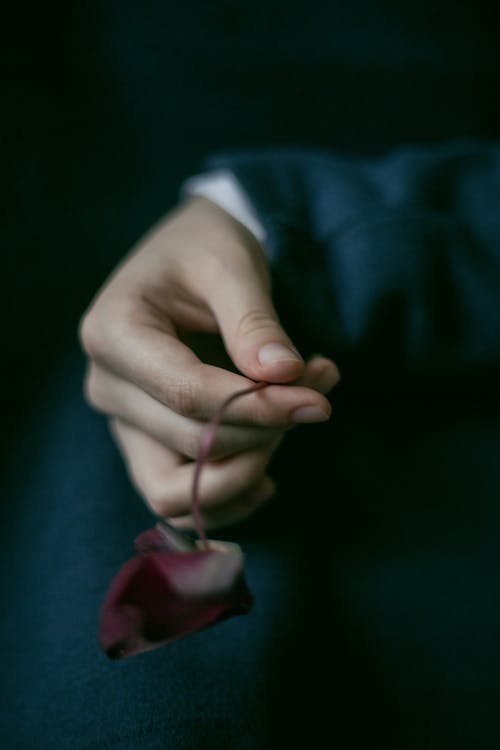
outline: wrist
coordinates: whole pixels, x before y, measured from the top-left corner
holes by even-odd
[[[217,169],[204,174],[197,175],[186,180],[183,184],[181,190],[181,195],[200,196],[206,198],[223,209],[251,232],[259,242],[265,243],[266,237],[266,231],[246,193],[241,186],[239,182],[230,170]]]

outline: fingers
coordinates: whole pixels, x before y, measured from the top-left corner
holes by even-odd
[[[189,515],[191,507],[191,492],[195,465],[193,461],[187,462],[180,456],[154,439],[120,420],[115,419],[110,422],[110,428],[122,451],[131,479],[139,492],[156,514],[173,518]],[[280,442],[280,437],[265,447],[235,455],[229,458],[208,462],[201,473],[199,492],[201,507],[207,512],[219,507],[245,493],[260,480],[271,457]]]
[[[187,458],[194,459],[198,456],[205,426],[204,422],[184,417],[173,411],[134,385],[95,365],[90,365],[86,381],[86,393],[88,402],[97,410],[128,423],[167,447]],[[282,433],[278,428],[253,427],[245,427],[222,424],[217,431],[211,458],[219,458],[246,450],[250,450],[268,443]]]
[[[275,494],[276,488],[275,482],[267,475],[263,475],[251,488],[218,507],[202,510],[201,516],[204,528],[208,531],[221,528],[242,522],[251,516]],[[191,514],[170,519],[171,524],[180,529],[192,530],[195,526],[194,520]]]
[[[83,347],[93,363],[131,383],[180,416],[197,421],[207,421],[230,395],[249,386],[248,379],[291,383],[286,389],[277,384],[232,403],[224,420],[226,424],[272,427],[287,427],[296,423],[322,421],[329,417],[330,407],[322,392],[303,387],[305,366],[279,321],[270,296],[267,262],[258,243],[222,210],[203,200],[197,200],[176,212],[159,225],[118,269],[103,288],[82,321],[80,336]],[[180,332],[221,334],[233,362],[243,375],[203,362],[180,338]]]
[[[224,400],[234,392],[248,387],[251,383],[246,378],[221,368],[202,363],[191,350],[174,336],[159,328],[141,321],[130,323],[115,332],[115,338],[108,341],[106,334],[97,344],[90,344],[91,338],[87,333],[87,345],[93,355],[92,359],[103,369],[111,371],[131,382],[176,413],[187,418],[204,421],[211,418]],[[231,424],[284,427],[294,423],[322,421],[329,418],[331,409],[328,401],[319,393],[304,387],[273,385],[265,389],[235,402],[228,411],[224,421]]]
[[[111,430],[123,454],[130,477],[136,488],[156,514],[170,517],[181,528],[193,528],[193,520],[190,512],[194,462],[188,461],[175,450],[171,449],[153,435],[120,419],[115,418],[110,421]],[[253,513],[275,493],[275,483],[263,472],[281,439],[273,432],[271,441],[271,431],[262,430],[262,434],[270,437],[258,451],[248,451],[236,461],[211,461],[203,468],[200,495],[203,521],[207,529],[218,528],[240,522]],[[315,387],[327,391],[338,381],[338,372],[329,360],[318,355],[307,363],[301,382],[308,387]],[[149,423],[157,420],[161,424],[167,410],[160,404],[139,391],[132,397],[128,389],[134,387],[110,375],[110,392],[117,395],[121,387],[125,387],[125,400],[128,404],[138,395],[150,400],[151,404],[137,401],[138,413],[142,418],[149,408],[160,409],[160,414],[147,419]],[[234,438],[239,429],[221,425],[218,431],[219,437],[227,428],[228,432],[222,439],[228,441],[227,450],[234,454],[235,447]],[[178,415],[172,414],[174,419],[182,420]],[[173,428],[171,422],[167,434]]]
[[[192,226],[193,220],[203,228],[203,252],[199,262],[204,263],[204,273],[195,272],[195,267],[188,264],[182,282],[203,299],[214,316],[231,359],[242,373],[253,380],[264,380],[268,382],[289,382],[300,376],[305,368],[302,358],[281,325],[271,300],[268,264],[264,251],[254,236],[224,210],[205,199],[195,199],[180,218],[180,225]]]
[[[291,340],[282,327],[271,299],[267,274],[255,253],[247,253],[235,259],[220,281],[219,293],[211,295],[211,305],[227,350],[232,360],[241,372],[253,380],[279,383],[295,381],[304,371],[304,361]]]
[[[326,395],[340,380],[340,373],[336,364],[331,360],[321,355],[315,355],[306,363],[306,368],[302,376],[293,383],[296,385],[305,386],[316,390],[321,393]]]
[[[339,378],[334,363],[320,356],[305,364],[281,324],[272,303],[267,262],[261,247],[241,225],[208,201],[199,198],[166,218],[147,236],[109,278],[81,323],[80,340],[91,362],[86,384],[87,398],[93,407],[112,417],[111,427],[126,461],[132,480],[155,512],[189,522],[191,486],[194,467],[192,460],[198,453],[204,423],[212,418],[226,398],[260,380],[273,384],[236,401],[228,408],[217,434],[215,452],[201,474],[201,502],[208,521],[217,524],[246,515],[271,489],[263,472],[284,431],[295,424],[328,420],[331,409],[325,395]],[[215,361],[201,357],[181,338],[195,334],[222,337],[231,365],[215,366]]]

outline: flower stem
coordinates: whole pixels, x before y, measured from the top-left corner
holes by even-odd
[[[253,393],[266,387],[270,383],[264,382],[258,382],[248,388],[236,392],[225,400],[207,425],[203,434],[199,453],[196,462],[192,487],[192,513],[195,529],[201,542],[201,546],[205,549],[209,549],[208,539],[204,528],[200,506],[199,485],[201,470],[204,464],[209,458],[214,445],[217,430],[228,407],[237,399],[242,396]]]

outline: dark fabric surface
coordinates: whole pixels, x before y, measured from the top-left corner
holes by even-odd
[[[484,236],[476,234],[486,210],[495,212],[498,183],[486,183],[498,158],[498,28],[492,2],[434,2],[266,3],[94,2],[12,6],[2,45],[4,182],[8,189],[2,224],[2,466],[0,620],[0,746],[9,750],[112,750],[281,747],[290,744],[359,748],[498,750],[499,742],[499,424],[495,284],[498,268],[497,222],[491,221]],[[327,426],[302,428],[289,435],[271,468],[280,485],[278,496],[259,517],[226,535],[243,543],[257,607],[249,617],[232,620],[164,650],[116,664],[107,662],[95,645],[99,604],[113,573],[131,553],[133,536],[153,522],[129,484],[102,420],[82,404],[83,359],[73,350],[77,320],[99,284],[142,232],[175,202],[179,186],[208,153],[273,146],[336,150],[321,175],[327,198],[336,169],[355,176],[351,205],[363,212],[361,184],[370,173],[372,219],[349,237],[349,248],[368,273],[356,274],[344,235],[319,219],[332,220],[313,184],[299,184],[297,208],[280,189],[278,212],[267,191],[282,166],[279,153],[253,195],[266,221],[269,210],[276,253],[275,293],[279,311],[304,352],[320,349],[340,359],[345,379],[333,398],[334,418]],[[385,155],[388,148],[458,141],[487,154],[476,173],[447,166],[437,180],[435,152],[412,163]],[[425,226],[409,222],[406,202],[420,184],[417,202],[427,215]],[[385,183],[410,189],[406,196],[382,206],[380,187]],[[250,190],[260,163],[254,155],[241,174]],[[318,170],[307,156],[301,178]],[[428,168],[437,193],[419,179]],[[449,194],[456,181],[474,189]],[[332,291],[346,295],[332,307]],[[382,251],[384,264],[369,261]]]

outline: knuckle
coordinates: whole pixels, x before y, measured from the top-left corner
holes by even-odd
[[[168,495],[168,483],[158,477],[156,480],[149,478],[148,483],[148,487],[143,489],[142,493],[147,503],[153,512],[159,516],[167,518],[179,515],[179,507]]]
[[[94,368],[90,367],[88,369],[84,379],[84,387],[83,387],[85,399],[88,405],[99,411],[104,411],[104,394],[101,386],[100,379]]]
[[[205,434],[206,424],[195,424],[184,434],[180,451],[184,456],[193,460],[197,459],[202,449]],[[223,458],[234,453],[238,450],[237,446],[230,447],[224,442],[220,438],[216,437],[215,442],[211,448],[209,459],[211,460]]]
[[[278,412],[269,401],[269,400],[259,393],[255,393],[251,399],[248,399],[247,406],[249,417],[254,425],[261,429],[265,428],[271,437],[273,431],[281,429],[283,420]]]
[[[101,353],[103,346],[103,332],[100,317],[93,307],[85,313],[80,322],[78,332],[79,341],[85,353],[91,358],[96,358]]]
[[[189,382],[184,382],[170,387],[168,394],[168,402],[172,409],[181,415],[195,420],[201,416],[198,401],[193,384]]]
[[[238,338],[250,335],[258,332],[274,330],[277,324],[269,314],[270,313],[257,308],[253,308],[246,311],[240,319],[239,318],[236,334]]]
[[[149,506],[154,513],[160,516],[168,517],[169,513],[168,504],[165,499],[164,495],[159,488],[155,488],[147,493],[146,498]]]
[[[114,347],[119,340],[127,336],[134,319],[135,310],[133,300],[107,295],[93,303],[80,320],[78,331],[78,337],[83,350],[92,359],[98,361],[104,361],[108,358],[110,349]]]
[[[129,471],[137,488],[152,511],[161,516],[167,515],[168,511],[168,502],[166,498],[166,484],[161,476],[155,476],[154,473],[148,472],[147,477],[141,472],[137,472],[137,466],[135,471],[131,471],[131,467],[129,465]]]
[[[203,427],[195,427],[192,429],[188,430],[183,439],[182,451],[183,455],[191,459],[196,459],[200,453],[203,435]],[[212,451],[211,456],[214,455]]]
[[[272,425],[273,419],[268,407],[257,398],[251,406],[251,413],[252,421],[257,425],[263,427]]]

